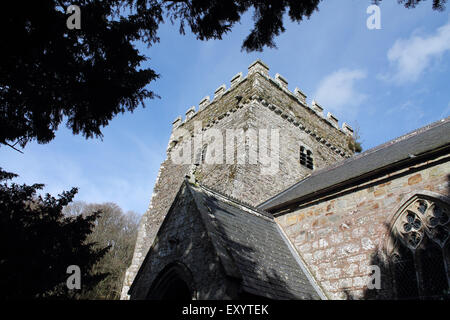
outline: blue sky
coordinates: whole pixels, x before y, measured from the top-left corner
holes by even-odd
[[[308,103],[315,99],[327,110],[359,130],[364,150],[450,115],[450,12],[448,8],[443,12],[432,11],[430,0],[410,11],[393,1],[385,0],[381,5],[381,30],[370,30],[366,27],[368,0],[325,0],[313,16],[300,24],[290,23],[286,17],[286,32],[276,39],[277,49],[266,49],[261,53],[248,53],[240,51],[242,42],[252,26],[251,14],[247,14],[239,25],[221,40],[204,42],[197,40],[192,34],[179,35],[177,25],[163,24],[158,32],[162,42],[148,49],[144,45],[138,47],[151,59],[147,63],[162,76],[149,87],[162,98],[148,101],[145,108],[116,117],[104,131],[104,140],[86,140],[80,136],[74,136],[62,125],[51,143],[44,145],[30,143],[22,154],[4,147],[0,148],[0,166],[21,176],[15,182],[46,183],[45,191],[55,195],[74,186],[80,187],[75,200],[91,202],[115,202],[126,211],[132,210],[142,215],[147,208],[160,164],[164,159],[172,121],[207,95],[213,96],[214,90],[224,83],[229,87],[229,80],[238,72],[247,73],[247,67],[258,58],[269,64],[271,77],[280,72],[289,82],[289,89],[299,88],[308,95]]]

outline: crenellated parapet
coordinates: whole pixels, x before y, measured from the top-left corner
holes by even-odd
[[[334,126],[335,128],[339,129],[338,120],[331,112],[328,112],[327,117],[328,122]]]
[[[211,97],[207,96],[205,97],[200,101],[199,106],[199,111],[200,111],[206,108],[210,103],[210,98]]]
[[[352,155],[348,151],[341,147],[335,144],[324,136],[316,132],[313,127],[300,118],[293,116],[279,107],[273,104],[269,103],[262,98],[254,95],[251,100],[252,103],[259,103],[273,112],[278,116],[282,118],[291,123],[301,131],[305,132],[321,144],[325,146],[337,154],[344,157],[349,157]],[[335,128],[339,130],[337,126],[338,120],[329,112],[327,119],[323,119],[329,122]],[[350,126],[344,123],[345,125],[342,130],[348,135],[351,136],[353,132]]]
[[[186,121],[190,120],[196,113],[195,106],[192,106],[191,108],[187,110],[186,115]]]
[[[294,94],[299,101],[306,107],[307,106],[307,102],[306,101],[307,95],[301,91],[297,86],[294,91]]]
[[[311,107],[312,109],[318,116],[323,117],[323,112],[324,108],[320,105],[314,100],[313,99]]]
[[[214,100],[216,100],[220,98],[226,91],[226,85],[224,84],[222,85],[218,88],[215,90],[214,95]]]
[[[173,121],[172,126],[172,130],[174,130],[178,128],[183,122],[181,116],[179,116]]]
[[[352,136],[354,135],[354,131],[348,124],[344,122],[342,126],[342,129],[347,135]]]
[[[340,129],[338,118],[330,112],[324,115],[324,109],[317,101],[313,100],[310,106],[307,101],[307,95],[297,87],[291,92],[288,87],[288,80],[279,73],[275,74],[275,78],[271,78],[269,74],[269,68],[262,60],[257,60],[249,66],[247,75],[245,77],[241,71],[231,78],[229,88],[224,84],[218,87],[214,92],[212,101],[208,95],[199,101],[197,112],[195,106],[190,107],[187,111],[184,121],[179,116],[173,123],[173,130],[185,125],[189,121],[196,115],[212,108],[227,96],[239,87],[243,82],[257,74],[276,86],[280,90],[286,94],[297,103],[296,107],[305,111],[309,114],[316,117],[315,121],[324,124],[328,130],[337,130],[342,137],[349,137],[353,136],[353,130],[345,121]],[[325,142],[332,150],[341,155],[350,156],[347,152],[329,142],[327,138],[323,136],[301,118],[297,118],[291,113],[283,111],[284,105],[277,106],[273,103],[268,105],[269,109],[273,111],[287,121],[294,124],[298,124],[299,128],[310,134],[319,141]],[[223,109],[223,114],[214,109],[213,114],[204,125],[211,126],[232,113],[234,109],[227,110]],[[257,98],[265,102],[263,97],[254,94],[252,98]],[[257,86],[260,81],[256,77],[254,80]],[[243,98],[238,94],[236,94],[236,99]]]
[[[277,73],[275,76],[275,81],[284,89],[288,90],[288,81],[283,77],[279,74]]]
[[[233,87],[239,83],[241,83],[239,82],[243,79],[243,75],[242,72],[240,72],[234,76],[230,81],[231,85],[231,87]]]

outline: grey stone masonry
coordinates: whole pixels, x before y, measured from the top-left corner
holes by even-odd
[[[183,184],[171,208],[152,245],[135,282],[131,290],[131,299],[143,300],[147,298],[150,287],[160,272],[167,266],[175,262],[198,272],[192,272],[192,282],[196,284],[195,290],[194,299],[229,299],[234,297],[229,290],[232,285],[226,278],[205,228],[200,215],[190,191]]]
[[[189,281],[192,299],[242,299],[242,292],[256,296],[279,300],[294,299],[318,299],[324,295],[304,264],[290,247],[288,242],[271,215],[247,206],[203,186],[185,181],[177,195],[138,273],[130,291],[132,299],[142,299],[159,294],[154,285],[169,266],[180,263],[192,277]]]
[[[349,147],[350,137],[347,132],[334,126],[307,105],[303,96],[281,87],[277,81],[269,76],[269,67],[259,60],[249,65],[247,77],[238,76],[232,79],[233,85],[227,90],[223,86],[211,102],[208,96],[201,100],[198,111],[194,114],[190,112],[186,120],[176,119],[167,151],[167,158],[161,165],[147,212],[143,215],[131,265],[126,274],[122,295],[122,299],[128,299],[127,292],[163,221],[186,175],[191,172],[196,159],[202,159],[203,149],[207,158],[215,154],[223,154],[222,162],[207,163],[204,161],[195,166],[195,176],[200,183],[254,206],[272,197],[310,174],[312,170],[300,164],[300,146],[308,146],[314,156],[314,171],[351,156],[353,152]],[[278,156],[276,175],[264,173],[265,163],[250,163],[248,155],[253,152],[259,155],[264,151],[255,139],[253,144],[250,136],[253,131],[256,135],[267,134],[270,144],[274,132],[278,134],[278,148],[274,154]],[[223,153],[210,146],[212,129],[218,129],[219,135],[215,139],[223,140]],[[192,162],[180,164],[173,162],[174,156],[190,152]],[[227,146],[231,146],[234,152],[230,164],[226,150]],[[228,133],[231,129],[235,135],[230,141]]]

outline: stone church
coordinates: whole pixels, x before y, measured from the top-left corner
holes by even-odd
[[[358,154],[354,152],[356,144],[351,127],[345,123],[340,127],[337,118],[329,112],[325,117],[323,108],[315,101],[308,105],[305,94],[299,89],[289,92],[287,80],[277,73],[272,79],[267,65],[258,59],[249,66],[247,76],[240,73],[233,77],[229,89],[224,84],[215,91],[213,99],[206,97],[187,111],[184,121],[179,117],[174,122],[165,160],[161,165],[148,211],[142,216],[132,263],[126,272],[121,299],[418,299],[440,299],[450,297],[450,247],[449,243],[450,217],[450,117]]]

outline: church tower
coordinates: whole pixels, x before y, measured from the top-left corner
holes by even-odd
[[[325,117],[321,106],[314,101],[308,106],[305,95],[298,87],[293,92],[289,91],[287,80],[277,73],[273,79],[269,75],[269,67],[258,59],[248,67],[248,73],[245,77],[241,72],[233,77],[229,88],[224,84],[217,88],[212,99],[208,96],[201,100],[197,111],[195,106],[187,110],[185,120],[179,117],[173,122],[172,133],[168,144],[166,160],[161,164],[148,210],[143,216],[140,223],[136,245],[131,266],[127,270],[122,291],[122,299],[128,299],[127,293],[152,243],[186,176],[231,197],[251,206],[256,206],[308,176],[314,171],[331,165],[336,162],[351,157],[354,152],[353,130],[345,123],[339,127],[337,118],[330,113]]]

